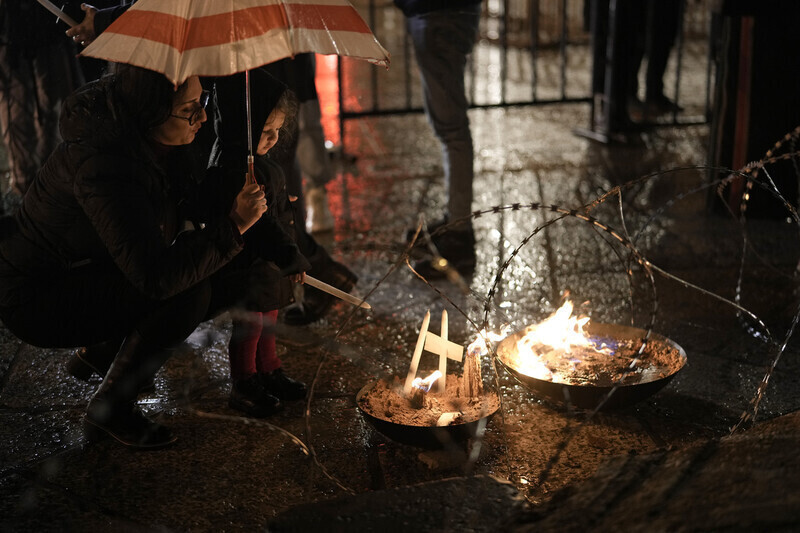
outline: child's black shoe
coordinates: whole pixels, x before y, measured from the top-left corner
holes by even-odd
[[[269,416],[278,412],[282,409],[282,405],[279,399],[271,394],[267,393],[262,386],[259,374],[255,374],[247,378],[234,381],[229,399],[229,405],[231,408],[242,412],[249,416],[256,418],[261,418]]]
[[[282,400],[289,401],[300,400],[305,398],[307,393],[307,388],[305,384],[286,375],[280,367],[272,372],[267,374],[258,374],[261,384],[265,393],[272,395]]]

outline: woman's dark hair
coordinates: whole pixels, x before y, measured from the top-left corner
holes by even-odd
[[[188,85],[186,81],[176,89],[173,85],[163,74],[150,70],[126,64],[116,64],[114,72],[114,95],[116,104],[122,116],[118,117],[126,126],[142,137],[146,136],[151,129],[165,122],[169,117],[172,111],[174,101],[186,91]]]

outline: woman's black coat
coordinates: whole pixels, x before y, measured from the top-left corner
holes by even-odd
[[[182,208],[194,194],[195,183],[187,148],[159,149],[126,132],[112,88],[113,78],[106,78],[83,87],[69,98],[62,113],[60,125],[63,142],[47,161],[27,193],[15,218],[16,229],[0,243],[0,306],[12,309],[24,292],[25,285],[90,262],[118,269],[133,286],[148,298],[162,300],[181,292],[212,275],[234,258],[243,248],[242,238],[226,213],[208,218],[202,230],[182,232]]]

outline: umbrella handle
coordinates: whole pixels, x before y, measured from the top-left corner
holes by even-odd
[[[257,182],[255,178],[254,167],[254,159],[252,155],[248,155],[248,170],[246,176],[246,184],[256,184]]]
[[[248,146],[248,157],[247,159],[248,165],[247,184],[256,184],[254,170],[254,158],[252,152],[253,141],[252,137],[251,118],[251,106],[250,83],[250,74],[249,70],[245,70],[245,97],[246,119]]]

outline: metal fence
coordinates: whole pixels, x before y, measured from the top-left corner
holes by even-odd
[[[483,5],[479,40],[473,51],[466,75],[468,96],[473,108],[579,103],[591,105],[593,117],[597,100],[592,93],[592,48],[585,0],[486,0]],[[344,132],[343,124],[347,119],[393,114],[423,112],[417,71],[402,12],[389,0],[356,0],[354,4],[372,29],[378,39],[391,53],[391,68],[384,70],[350,59],[338,59],[338,70],[340,131]],[[711,68],[709,49],[710,0],[686,0],[681,31],[671,56],[665,79],[669,95],[683,110],[657,121],[661,124],[679,124],[704,122],[709,115]],[[595,123],[586,125],[591,130]]]

